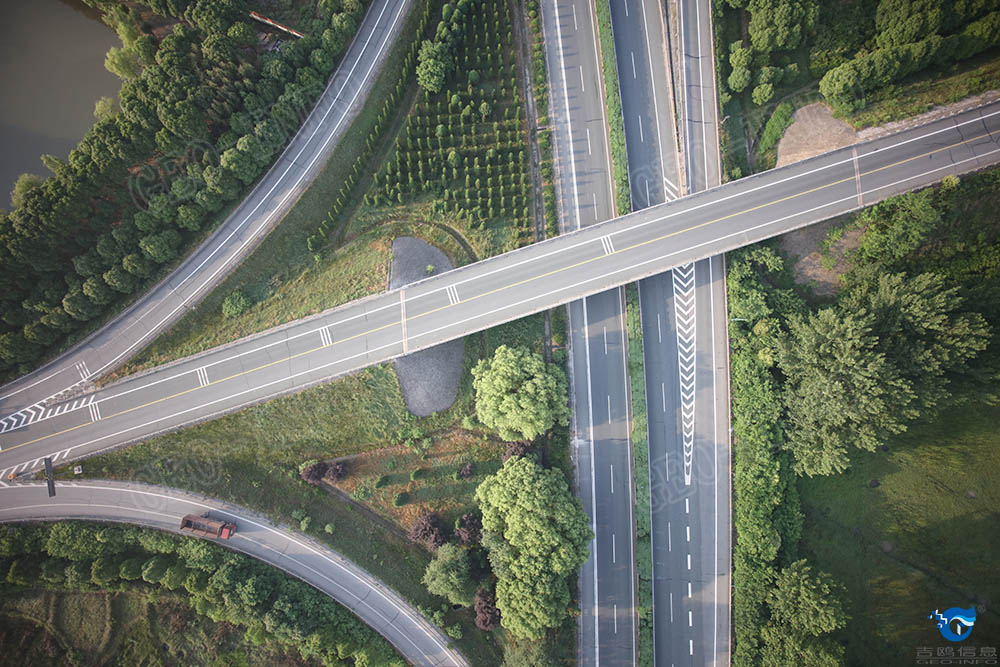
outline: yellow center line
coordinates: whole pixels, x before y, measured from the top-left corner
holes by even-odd
[[[856,176],[852,176],[838,180],[752,207],[634,244],[596,257],[584,260],[465,298],[461,303],[466,303],[586,265],[619,254],[627,252],[736,217],[744,215],[853,180]],[[112,414],[102,420],[116,417],[181,396],[205,387],[221,383],[343,343],[403,324],[401,319],[388,324],[324,345],[213,381],[203,386],[198,386],[182,391]],[[992,135],[989,132],[904,159],[861,173],[861,177],[866,176],[930,155],[948,150]],[[6,448],[2,451],[9,451],[70,432],[95,423],[88,422]],[[408,317],[410,321],[460,305],[448,304]]]

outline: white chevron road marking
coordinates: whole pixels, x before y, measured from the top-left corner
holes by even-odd
[[[696,337],[695,278],[694,263],[688,263],[672,270],[672,280],[677,337],[677,345],[679,380],[681,400],[681,414],[684,485],[691,485],[693,454],[695,401]]]

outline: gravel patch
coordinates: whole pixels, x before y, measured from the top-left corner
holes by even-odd
[[[456,397],[461,377],[464,355],[464,337],[395,359],[394,365],[404,399],[409,411],[416,416],[426,416],[445,410],[452,405]],[[439,249],[419,239],[411,237],[399,237],[393,240],[389,289],[396,289],[429,276],[444,272],[453,268],[447,256]],[[428,267],[434,267],[429,273]]]

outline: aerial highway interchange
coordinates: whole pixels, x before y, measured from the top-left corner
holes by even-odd
[[[323,96],[276,164],[226,222],[173,273],[111,323],[49,365],[0,389],[0,521],[67,518],[133,521],[169,531],[190,507],[214,508],[252,526],[234,546],[307,580],[359,614],[414,664],[466,664],[432,625],[365,572],[339,561],[337,577],[322,575],[308,560],[335,562],[285,529],[266,526],[241,510],[179,493],[99,482],[61,484],[56,500],[43,498],[44,485],[5,481],[40,469],[46,456],[60,464],[181,428],[555,306],[570,304],[579,489],[595,531],[594,551],[581,576],[581,662],[587,664],[635,662],[634,475],[651,475],[656,664],[727,663],[729,647],[728,401],[723,253],[875,203],[887,197],[1000,162],[1000,102],[720,186],[709,2],[679,2],[680,61],[670,75],[668,28],[659,4],[642,0],[612,8],[634,213],[615,218],[596,27],[589,2],[542,3],[553,100],[562,104],[553,110],[563,235],[469,265],[96,388],[91,382],[120,365],[191,308],[229,273],[281,219],[345,133],[409,8],[409,0],[376,0]],[[623,285],[640,281],[650,428],[650,471],[632,470]],[[673,97],[681,111],[679,128],[673,122]],[[686,563],[674,545],[686,542]],[[153,496],[160,512],[142,506]]]

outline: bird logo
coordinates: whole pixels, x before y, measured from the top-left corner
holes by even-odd
[[[954,642],[961,642],[969,637],[976,619],[976,611],[974,606],[967,609],[959,608],[950,608],[942,613],[937,610],[928,616],[928,620],[935,620],[937,627],[945,639]]]

